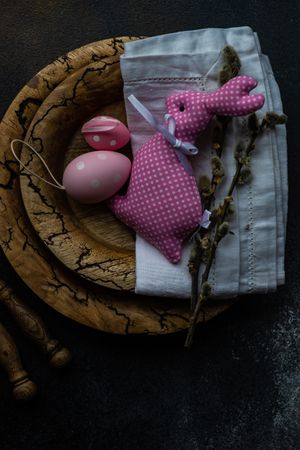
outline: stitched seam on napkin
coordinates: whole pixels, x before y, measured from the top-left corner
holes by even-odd
[[[213,262],[211,269],[211,276],[210,278],[212,286],[212,291],[213,293],[216,289],[216,259],[214,259]],[[199,90],[207,92],[208,91],[206,87],[207,80],[207,76],[202,76],[201,80],[200,78],[200,83]],[[215,207],[216,201],[214,197],[211,204],[211,211],[216,208]],[[210,151],[211,157],[215,155],[215,153],[211,148]]]
[[[143,78],[135,79],[128,81],[126,81],[126,84],[133,84],[137,82],[144,81],[191,81],[199,81],[203,80],[204,76],[205,75],[198,77],[167,77],[155,78],[157,77],[151,78]]]
[[[254,222],[253,194],[251,182],[249,183],[247,183],[247,190],[248,216],[247,214],[248,220],[248,280],[248,292],[250,293],[254,290],[256,286],[255,273],[255,245]],[[250,135],[247,122],[247,119],[243,117],[241,120],[242,124],[242,128],[246,135],[247,139],[250,139]]]
[[[252,292],[255,287],[255,278],[254,274],[255,272],[254,268],[255,264],[255,248],[254,229],[253,206],[253,194],[251,184],[249,184],[248,189],[248,212],[249,226],[248,255],[248,265],[249,269],[248,286],[248,292]]]

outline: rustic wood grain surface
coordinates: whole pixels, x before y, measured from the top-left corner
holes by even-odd
[[[20,183],[24,206],[35,229],[49,249],[69,268],[89,280],[111,288],[133,291],[135,286],[135,258],[133,233],[124,225],[102,204],[88,207],[70,201],[64,192],[49,185],[23,170]],[[126,117],[123,100],[122,85],[118,55],[112,57],[104,58],[77,71],[57,86],[45,100],[37,112],[27,132],[25,140],[37,150],[47,163],[55,177],[61,181],[64,168],[69,161],[83,152],[91,151],[81,135],[80,130],[84,122],[97,113],[116,116],[123,121]],[[48,180],[49,175],[39,159],[24,145],[21,158],[30,171]]]
[[[7,257],[17,272],[31,289],[44,301],[54,308],[72,319],[107,332],[124,334],[133,333],[162,334],[181,330],[187,327],[189,314],[188,303],[181,300],[144,297],[128,292],[114,290],[99,286],[84,279],[65,267],[40,240],[28,218],[22,202],[19,179],[19,168],[10,151],[10,141],[15,138],[24,139],[36,115],[53,90],[78,71],[82,74],[82,69],[103,59],[117,57],[122,53],[124,42],[131,38],[114,38],[91,44],[71,52],[55,61],[37,74],[21,91],[9,108],[0,125],[0,219],[1,245]],[[208,320],[228,308],[235,300],[216,300],[208,304],[200,319]],[[134,260],[131,249],[127,248],[128,255]],[[74,140],[76,137],[76,126],[74,126]],[[36,140],[35,145],[40,141]]]

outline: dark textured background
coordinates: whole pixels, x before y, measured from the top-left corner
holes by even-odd
[[[0,73],[1,117],[20,89],[37,71],[62,54],[81,45],[107,37],[125,35],[152,35],[189,29],[248,25],[258,32],[263,52],[269,55],[282,95],[285,111],[289,117],[288,127],[290,199],[286,266],[287,270],[286,285],[275,294],[244,299],[234,307],[199,330],[192,351],[182,349],[184,334],[162,337],[123,337],[106,335],[67,320],[32,295],[16,276],[2,256],[0,269],[14,285],[22,298],[26,298],[43,317],[57,336],[72,349],[74,356],[73,366],[64,373],[57,373],[48,368],[46,361],[20,333],[6,313],[0,308],[1,319],[15,336],[26,366],[39,386],[39,397],[31,405],[16,405],[11,398],[6,377],[0,372],[0,450],[70,449],[91,450],[133,449],[196,450],[200,449],[285,450],[300,448],[300,345],[299,226],[299,97],[300,93],[299,72],[299,20],[300,10],[298,1],[207,1],[187,0],[160,1],[132,0],[125,1],[60,0],[50,1],[0,0]]]

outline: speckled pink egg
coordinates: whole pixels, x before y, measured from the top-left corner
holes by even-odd
[[[82,154],[70,162],[66,168],[63,175],[63,184],[68,195],[80,203],[89,204],[100,202],[107,199],[115,194],[124,184],[127,180],[129,176],[131,168],[131,162],[126,156],[120,153],[109,151],[96,151],[88,153]]]
[[[97,150],[117,150],[123,147],[129,142],[130,138],[130,134],[128,128],[121,122],[119,120],[109,116],[97,116],[85,123],[82,128],[81,131],[88,145]]]

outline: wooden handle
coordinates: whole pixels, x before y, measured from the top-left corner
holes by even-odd
[[[35,384],[29,379],[28,374],[23,368],[20,356],[16,346],[11,336],[2,324],[0,322],[0,364],[7,373],[9,380],[13,387],[13,394],[16,400],[29,400],[35,396],[37,389]]]
[[[0,300],[7,308],[21,328],[24,333],[36,343],[49,358],[51,366],[57,368],[61,368],[67,365],[71,361],[72,357],[70,351],[66,348],[61,346],[57,340],[51,338],[41,318],[20,300],[14,293],[11,288],[7,286],[3,280],[1,280],[1,285]]]

